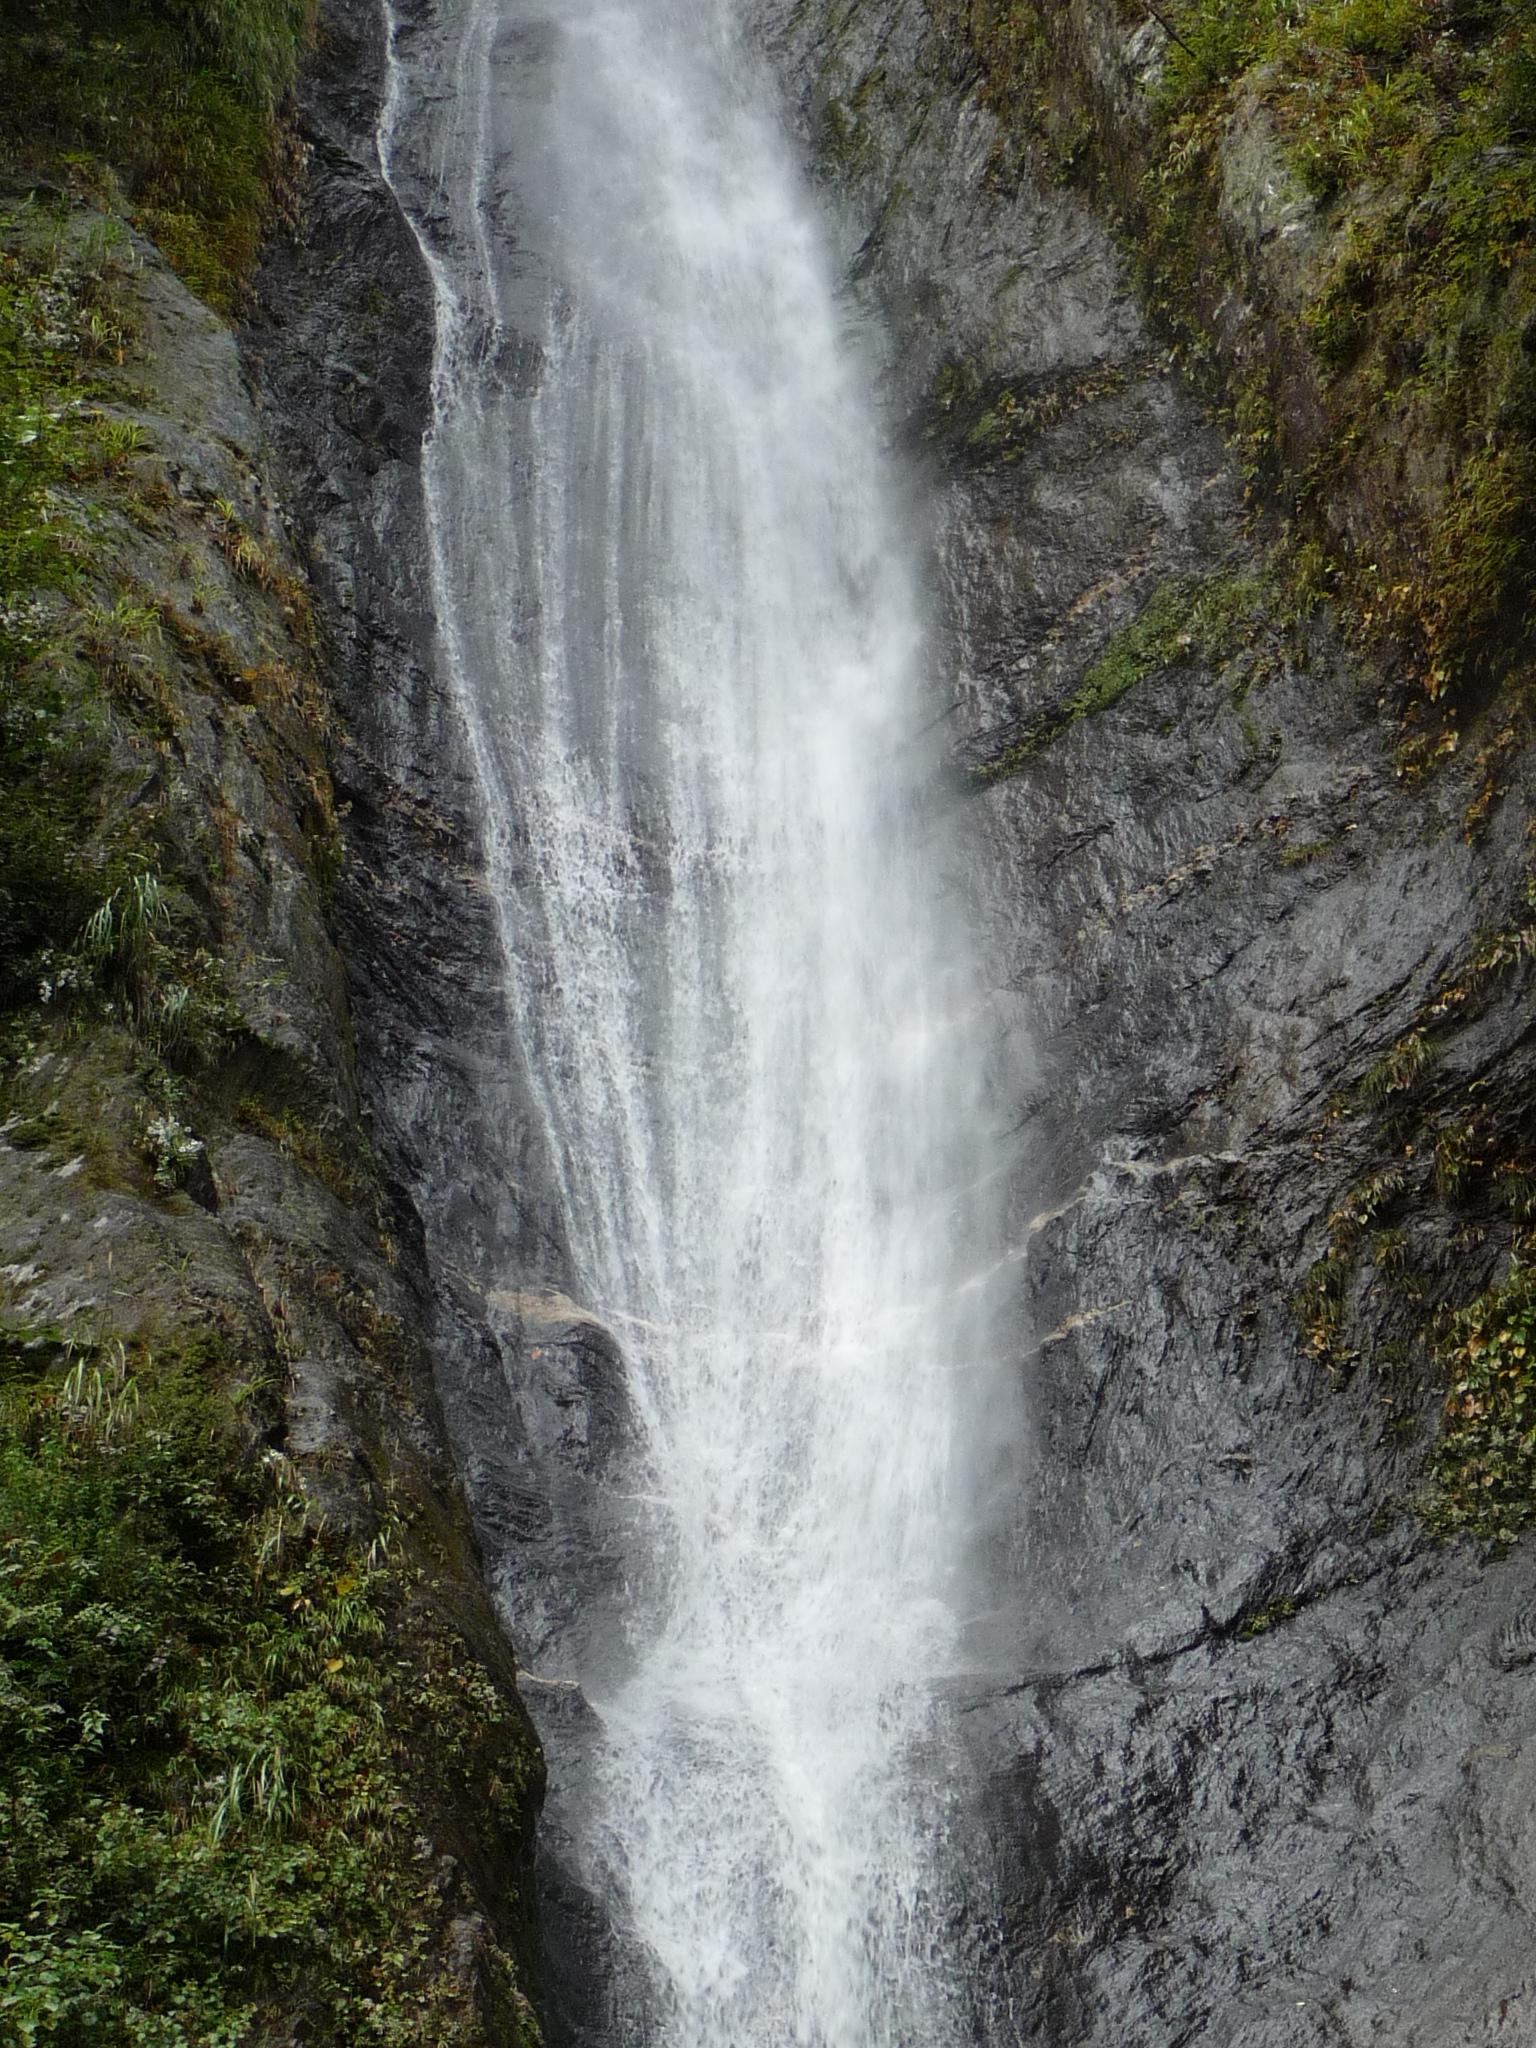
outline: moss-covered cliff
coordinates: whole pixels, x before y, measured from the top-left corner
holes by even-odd
[[[951,61],[973,71],[1003,126],[997,177],[1018,150],[1089,192],[1119,227],[1144,301],[1227,412],[1254,499],[1282,518],[1300,575],[1346,601],[1353,623],[1440,711],[1407,702],[1401,708],[1441,744],[1494,682],[1514,687],[1523,711],[1536,573],[1528,510],[1536,487],[1536,176],[1530,146],[1536,103],[1536,19],[1525,0],[1323,0],[1314,5],[1186,3],[1156,11],[1106,0],[1046,8],[981,0],[935,10]]]
[[[190,0],[11,0],[0,50],[0,145],[8,169],[36,172],[113,202],[150,236],[190,286],[218,310],[230,314],[243,304],[265,235],[279,222],[293,222],[302,182],[304,150],[295,127],[292,94],[305,53],[313,44],[316,15],[313,0],[228,0],[218,6]]]
[[[352,1020],[332,912],[343,852],[330,763],[339,737],[329,653],[230,327],[262,236],[288,205],[299,152],[283,109],[306,30],[301,9],[36,6],[6,27],[0,253],[0,1277],[0,2034],[25,2043],[514,2042],[536,2033],[519,1981],[527,1944],[526,1866],[542,1771],[440,1432],[427,1348],[419,1227],[381,1174],[360,1109]]]

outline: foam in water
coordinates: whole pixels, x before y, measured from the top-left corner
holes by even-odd
[[[958,1284],[978,1246],[974,1007],[935,791],[919,574],[868,389],[870,372],[764,79],[725,0],[578,0],[554,23],[477,0],[454,20],[452,76],[413,78],[395,32],[380,157],[392,174],[405,95],[425,102],[426,197],[412,209],[437,296],[438,337],[425,474],[441,655],[470,733],[514,1011],[584,1298],[624,1336],[639,1442],[634,1483],[655,1503],[648,1598],[603,1669],[582,1674],[604,1725],[597,1779],[571,1793],[586,1873],[654,1962],[666,2048],[937,2048],[961,2035],[966,1998],[945,1942],[964,1874],[954,1868],[958,1778],[936,1685],[956,1660],[964,1520],[963,1376],[984,1343],[981,1291]],[[498,97],[510,32],[540,51],[540,106],[509,135]]]

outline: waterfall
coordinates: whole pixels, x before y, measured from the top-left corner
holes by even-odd
[[[910,492],[883,452],[868,335],[840,289],[816,206],[783,134],[772,84],[727,0],[574,0],[555,17],[489,0],[464,0],[448,21],[390,28],[390,73],[379,156],[415,227],[436,291],[437,341],[424,469],[440,666],[468,733],[512,1013],[582,1302],[622,1340],[634,1442],[625,1484],[642,1504],[625,1625],[576,1672],[602,1729],[591,1770],[557,1790],[589,1884],[650,1963],[654,2000],[619,2038],[673,2048],[939,2048],[968,2034],[970,1996],[950,1938],[973,1881],[960,1849],[967,1791],[944,1688],[963,1657],[968,1448],[986,1339],[986,1139],[976,1098],[983,1059],[939,763]]]

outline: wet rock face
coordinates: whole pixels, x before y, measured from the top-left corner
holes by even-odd
[[[1388,2048],[1536,2041],[1530,1889],[1536,1565],[1431,1547],[1400,1503],[1419,1486],[1443,1388],[1423,1340],[1434,1302],[1485,1283],[1503,1252],[1495,1221],[1437,1206],[1421,1177],[1395,1219],[1420,1277],[1417,1294],[1366,1259],[1344,1276],[1355,1357],[1308,1340],[1297,1300],[1351,1191],[1386,1165],[1418,1174],[1359,1086],[1422,1022],[1439,986],[1520,903],[1529,813],[1517,773],[1469,842],[1472,763],[1406,785],[1371,680],[1356,672],[1325,619],[1292,629],[1255,590],[1255,547],[1221,440],[1148,334],[1105,235],[1078,199],[1018,172],[917,0],[869,0],[852,10],[775,9],[763,29],[824,178],[854,289],[887,325],[891,419],[933,480],[933,576],[959,767],[1009,769],[969,787],[986,856],[968,878],[999,1019],[999,1123],[1022,1128],[1012,1211],[1029,1278],[1015,1343],[1032,1416],[1029,1470],[993,1540],[1009,1607],[979,1650],[968,1712],[1005,1907],[976,1960],[1000,1985],[993,2035],[1069,2044],[1383,2044]],[[418,1201],[436,1274],[438,1383],[504,1612],[517,1617],[543,1727],[579,1757],[583,1703],[559,1686],[558,1644],[602,1624],[624,1531],[604,1525],[603,1476],[626,1436],[613,1343],[578,1307],[512,1072],[462,734],[434,676],[417,462],[432,348],[428,283],[373,154],[383,46],[372,6],[334,0],[306,108],[316,153],[304,242],[274,253],[247,351],[315,538],[314,569],[350,680],[341,789],[352,805],[344,913],[364,1073],[387,1161]],[[1446,1023],[1416,1114],[1477,1094],[1518,1124],[1532,1077],[1521,969]],[[545,1931],[568,2039],[606,2041],[603,1983],[622,1967],[596,1910],[562,1867],[558,1812],[546,1832]],[[1167,592],[1202,593],[1232,630],[1172,627],[1117,695],[1097,667]]]
[[[420,1202],[430,1250],[453,1249],[438,1279],[443,1341],[468,1389],[501,1375],[489,1291],[563,1282],[565,1262],[552,1224],[525,1190],[540,1185],[519,1138],[528,1123],[513,1089],[495,918],[482,878],[475,784],[460,722],[434,667],[435,624],[421,494],[420,445],[429,412],[434,323],[429,279],[412,234],[381,177],[375,133],[384,85],[383,13],[364,0],[342,0],[328,9],[322,49],[307,79],[304,112],[313,152],[302,234],[270,251],[261,282],[259,309],[245,336],[246,357],[309,528],[312,572],[338,652],[346,735],[335,775],[347,807],[348,855],[339,900],[369,1097],[393,1171]]]
[[[229,327],[183,285],[151,242],[80,202],[51,229],[68,244],[116,249],[111,285],[129,340],[101,386],[102,408],[134,431],[131,513],[105,492],[89,508],[94,551],[89,573],[148,610],[133,660],[146,694],[120,715],[101,714],[116,801],[155,820],[154,857],[202,951],[182,955],[219,993],[226,1019],[172,1070],[117,1006],[26,1019],[35,1046],[11,1082],[0,1142],[0,1260],[5,1328],[45,1327],[93,1341],[100,1330],[150,1349],[202,1342],[238,1352],[283,1392],[266,1425],[296,1457],[312,1461],[313,1496],[340,1525],[374,1526],[369,1466],[445,1470],[423,1358],[403,1367],[382,1425],[383,1388],[316,1274],[403,1330],[410,1319],[409,1286],[383,1253],[385,1222],[362,1167],[344,971],[327,918],[331,809],[306,597],[264,435]],[[149,1141],[170,1098],[191,1151],[175,1173],[151,1177]]]
[[[977,791],[989,857],[973,884],[1001,1015],[1032,1035],[1035,1065],[1015,1062],[1015,1101],[1033,1137],[1017,1171],[1017,1236],[1028,1245],[1028,1320],[1018,1339],[1034,1434],[1030,1483],[1008,1529],[1018,1602],[968,1715],[991,1792],[1011,2024],[1063,2044],[1536,2041],[1526,1772],[1536,1701],[1522,1673],[1536,1571],[1525,1554],[1482,1568],[1465,1550],[1432,1548],[1402,1504],[1420,1485],[1444,1384],[1425,1354],[1426,1299],[1466,1298],[1499,1267],[1499,1230],[1457,1227],[1422,1186],[1394,1212],[1424,1279],[1420,1298],[1378,1273],[1348,1281],[1357,1360],[1304,1341],[1299,1293],[1361,1178],[1406,1155],[1361,1102],[1361,1082],[1405,1040],[1485,933],[1519,914],[1529,805],[1513,786],[1468,839],[1475,774],[1450,767],[1421,787],[1404,783],[1379,696],[1323,624],[1287,632],[1262,604],[1225,651],[1173,640],[1114,703],[1061,719],[1122,626],[1184,578],[1218,591],[1251,576],[1255,547],[1222,446],[1124,298],[1112,248],[1072,196],[997,171],[996,130],[946,69],[943,39],[918,5],[892,0],[832,16],[797,8],[776,39],[843,218],[857,276],[892,320],[892,399],[938,471],[937,587],[952,639],[958,755],[1014,768]],[[1428,1108],[1483,1093],[1521,1124],[1531,1082],[1523,972],[1444,1037]]]
[[[571,1299],[568,1262],[518,1079],[495,915],[485,884],[476,788],[462,724],[434,664],[434,619],[420,469],[421,438],[429,416],[434,324],[430,280],[413,236],[382,176],[375,136],[385,87],[384,14],[369,0],[332,0],[302,107],[313,151],[303,230],[269,253],[244,351],[310,535],[311,575],[335,646],[346,736],[335,770],[348,850],[337,901],[357,1026],[359,1067],[382,1161],[418,1216],[433,1289],[430,1332],[436,1383],[493,1595],[525,1669],[520,1686],[544,1737],[579,1774],[591,1711],[565,1675],[571,1650],[584,1633],[613,1635],[621,1540],[607,1522],[605,1475],[627,1434],[615,1340]],[[626,1964],[599,1907],[567,1869],[559,1800],[544,1809],[538,1890],[542,2007],[551,2039],[598,2044],[613,2039],[611,1992]],[[424,8],[402,10],[402,35],[452,35],[455,24]]]

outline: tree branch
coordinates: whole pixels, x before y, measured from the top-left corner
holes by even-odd
[[[1190,45],[1179,33],[1156,5],[1151,4],[1151,0],[1146,0],[1148,11],[1163,29],[1166,34],[1193,58],[1196,54]]]

